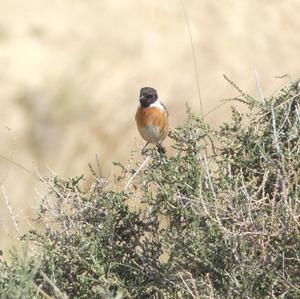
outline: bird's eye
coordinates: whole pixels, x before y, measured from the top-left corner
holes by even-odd
[[[152,96],[153,95],[149,94],[145,97],[147,98],[151,98]]]

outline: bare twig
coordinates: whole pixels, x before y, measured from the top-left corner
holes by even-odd
[[[261,104],[265,104],[264,97],[263,97],[260,85],[260,80],[259,82],[258,74],[255,68],[254,73],[256,81],[256,83],[258,90],[261,102],[263,103]]]
[[[27,168],[19,163],[15,161],[0,154],[0,158],[5,160],[13,164],[23,170],[26,171],[26,172],[39,180],[40,180],[39,177]]]
[[[42,271],[40,271],[41,276],[46,280],[49,285],[53,288],[55,292],[59,297],[59,298],[63,299],[67,299],[69,297],[66,294],[62,293],[52,280]]]
[[[203,119],[203,108],[201,96],[200,81],[200,75],[199,77],[197,58],[195,50],[194,45],[193,39],[190,26],[189,19],[187,15],[186,8],[185,10],[184,0],[181,0],[181,3],[184,15],[190,41],[191,48],[192,52],[194,69],[195,73],[197,88],[198,97],[200,105],[201,116]]]
[[[99,157],[96,153],[96,162],[98,170],[99,176],[101,179],[103,177],[101,168],[100,164]]]
[[[10,153],[10,158],[7,158],[1,155],[0,156],[3,159],[7,160],[9,163],[10,161],[9,160],[13,160],[13,157],[17,147],[17,141],[16,137],[13,133],[11,129],[12,128],[6,127],[5,128],[9,133],[11,136],[13,140],[13,144],[12,149]],[[11,167],[11,163],[10,163],[8,168],[7,173],[6,173],[1,181],[1,184],[4,184],[7,178]]]
[[[180,279],[181,279],[185,286],[187,291],[191,294],[192,298],[196,298],[196,297],[193,293],[191,289],[190,289],[188,285],[182,276],[182,275],[179,274]]]
[[[1,184],[2,193],[3,193],[6,205],[9,212],[10,217],[12,220],[17,232],[18,236],[20,236],[20,230],[17,222],[14,216],[13,211],[7,196],[4,186],[4,184]]]
[[[273,107],[274,111],[278,108],[282,106],[284,104],[290,101],[292,101],[292,100],[300,95],[300,92],[291,97],[286,99],[279,104],[277,106]],[[271,112],[269,111],[263,114],[262,115],[261,117],[257,123],[259,123],[262,118],[263,118]]]
[[[39,294],[43,296],[44,298],[48,299],[52,299],[54,298],[50,296],[42,289],[40,289],[42,288],[34,283],[31,285],[37,290],[37,294]]]
[[[206,118],[208,115],[216,110],[221,107],[228,104],[228,102],[223,102],[217,105],[213,108],[207,112],[203,115],[203,118]]]
[[[271,107],[272,122],[273,132],[273,137],[274,135],[273,142],[274,140],[274,145],[279,156],[281,156],[281,152],[279,144],[279,138],[276,126],[276,122],[275,115],[273,107]]]
[[[151,156],[147,156],[147,157],[143,162],[138,169],[129,180],[126,185],[125,188],[125,192],[135,177],[142,169],[146,164],[148,161],[150,157]]]

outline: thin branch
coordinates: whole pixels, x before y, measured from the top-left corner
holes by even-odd
[[[256,83],[260,97],[260,99],[263,105],[264,103],[265,105],[264,97],[263,97],[260,85],[260,80],[259,82],[258,74],[255,68],[254,72],[255,78],[256,79]]]
[[[223,102],[217,105],[213,108],[207,112],[203,115],[203,118],[206,118],[208,115],[216,110],[221,107],[228,104],[228,102]]]
[[[61,299],[66,299],[69,297],[66,294],[62,293],[52,280],[42,271],[40,271],[41,276],[45,279],[54,290]]]
[[[280,107],[286,103],[293,100],[295,98],[299,96],[300,94],[300,92],[296,94],[290,98],[287,98],[287,99],[283,101],[279,104],[277,106],[273,107],[274,110]],[[261,118],[257,121],[257,123],[261,122],[259,121],[271,112],[269,111],[263,114],[262,114]]]
[[[37,290],[37,294],[39,294],[43,296],[44,298],[48,299],[52,299],[54,298],[50,296],[42,289],[40,289],[42,288],[34,283],[31,285]]]
[[[126,185],[125,188],[125,192],[135,177],[142,169],[146,164],[148,161],[150,157],[151,156],[147,156],[147,157],[143,162],[138,169],[129,180]]]
[[[198,97],[200,105],[201,115],[202,119],[203,117],[203,108],[201,96],[200,82],[198,69],[197,64],[198,66],[197,60],[193,39],[190,26],[189,18],[188,18],[184,3],[184,0],[181,0],[181,3],[186,23],[189,36],[192,53],[193,58],[193,62],[196,80]]]
[[[191,294],[192,298],[196,298],[196,297],[193,293],[191,289],[189,288],[188,284],[187,284],[182,276],[182,275],[179,274],[180,279],[181,279],[189,293]]]
[[[7,127],[4,128],[7,129],[11,136],[13,140],[13,147],[10,154],[10,158],[7,159],[13,160],[14,154],[16,152],[17,144],[15,135],[13,134],[11,128]],[[4,175],[4,177],[1,182],[1,184],[4,184],[8,176],[9,172],[11,168],[10,166],[12,165],[9,165],[9,167],[7,171],[6,175]]]
[[[17,222],[13,214],[13,211],[9,201],[3,184],[1,184],[2,192],[4,196],[5,202],[11,218],[18,234],[19,237],[20,235],[20,230]]]
[[[36,178],[40,181],[40,178],[34,173],[24,166],[19,163],[4,156],[0,154],[0,158],[5,160],[13,164],[21,169],[25,171],[31,175]]]
[[[99,158],[99,157],[96,153],[96,163],[98,170],[98,174],[101,179],[103,177],[101,168]]]
[[[276,122],[274,110],[272,105],[271,107],[272,122],[273,132],[273,137],[274,135],[273,139],[274,145],[276,149],[278,155],[281,157],[281,152],[279,144],[279,138],[276,126]]]

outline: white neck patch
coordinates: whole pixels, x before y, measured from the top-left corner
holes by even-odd
[[[154,107],[158,108],[163,111],[165,111],[165,109],[163,105],[159,99],[158,99],[148,107]]]

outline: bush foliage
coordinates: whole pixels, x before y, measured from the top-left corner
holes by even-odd
[[[38,222],[43,224],[43,229],[31,231],[23,237],[28,246],[27,253],[13,255],[10,261],[0,263],[0,290],[3,298],[211,298],[300,298],[300,178],[299,174],[300,162],[299,130],[300,126],[300,81],[282,90],[276,97],[258,102],[242,92],[240,100],[249,106],[248,114],[242,114],[233,109],[231,122],[224,124],[216,130],[209,127],[202,119],[188,111],[188,120],[169,135],[174,141],[175,155],[161,156],[155,151],[150,152],[151,163],[142,168],[127,189],[118,187],[126,184],[139,165],[120,165],[121,173],[115,187],[93,171],[94,180],[88,188],[83,186],[84,178],[46,178],[43,183],[49,189],[40,205]]]

